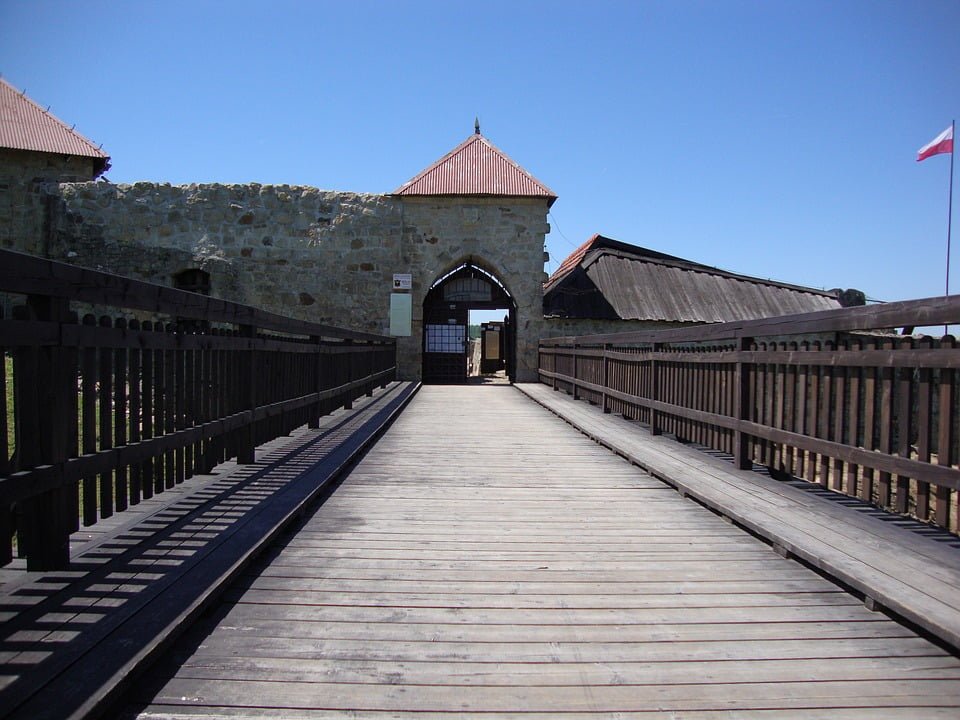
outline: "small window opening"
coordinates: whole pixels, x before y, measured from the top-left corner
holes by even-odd
[[[187,269],[178,273],[173,276],[174,287],[178,289],[205,295],[210,295],[210,274],[200,269]]]

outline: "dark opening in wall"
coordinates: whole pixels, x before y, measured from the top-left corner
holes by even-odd
[[[210,274],[200,269],[187,269],[173,275],[173,283],[175,288],[205,295],[210,295]]]

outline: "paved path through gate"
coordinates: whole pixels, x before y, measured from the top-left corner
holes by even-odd
[[[155,687],[131,699],[126,712],[144,717],[371,718],[651,718],[655,717],[954,718],[960,714],[960,662],[794,561],[781,558],[765,545],[589,440],[511,387],[427,386],[329,500],[278,548],[258,563],[228,592],[222,607],[176,645],[155,673]]]

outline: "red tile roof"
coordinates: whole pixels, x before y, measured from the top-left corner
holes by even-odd
[[[517,197],[546,197],[551,205],[556,198],[555,194],[488,141],[484,136],[476,132],[446,155],[397,189],[393,194],[403,196],[448,196],[455,195]]]
[[[102,161],[101,171],[108,164],[109,156],[88,140],[37,104],[0,77],[0,147],[4,148],[93,158]]]

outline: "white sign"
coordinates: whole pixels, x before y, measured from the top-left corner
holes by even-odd
[[[393,290],[408,290],[412,289],[412,274],[393,274]]]
[[[390,334],[393,336],[401,336],[405,337],[411,335],[412,303],[412,295],[405,293],[391,293],[390,304]]]

